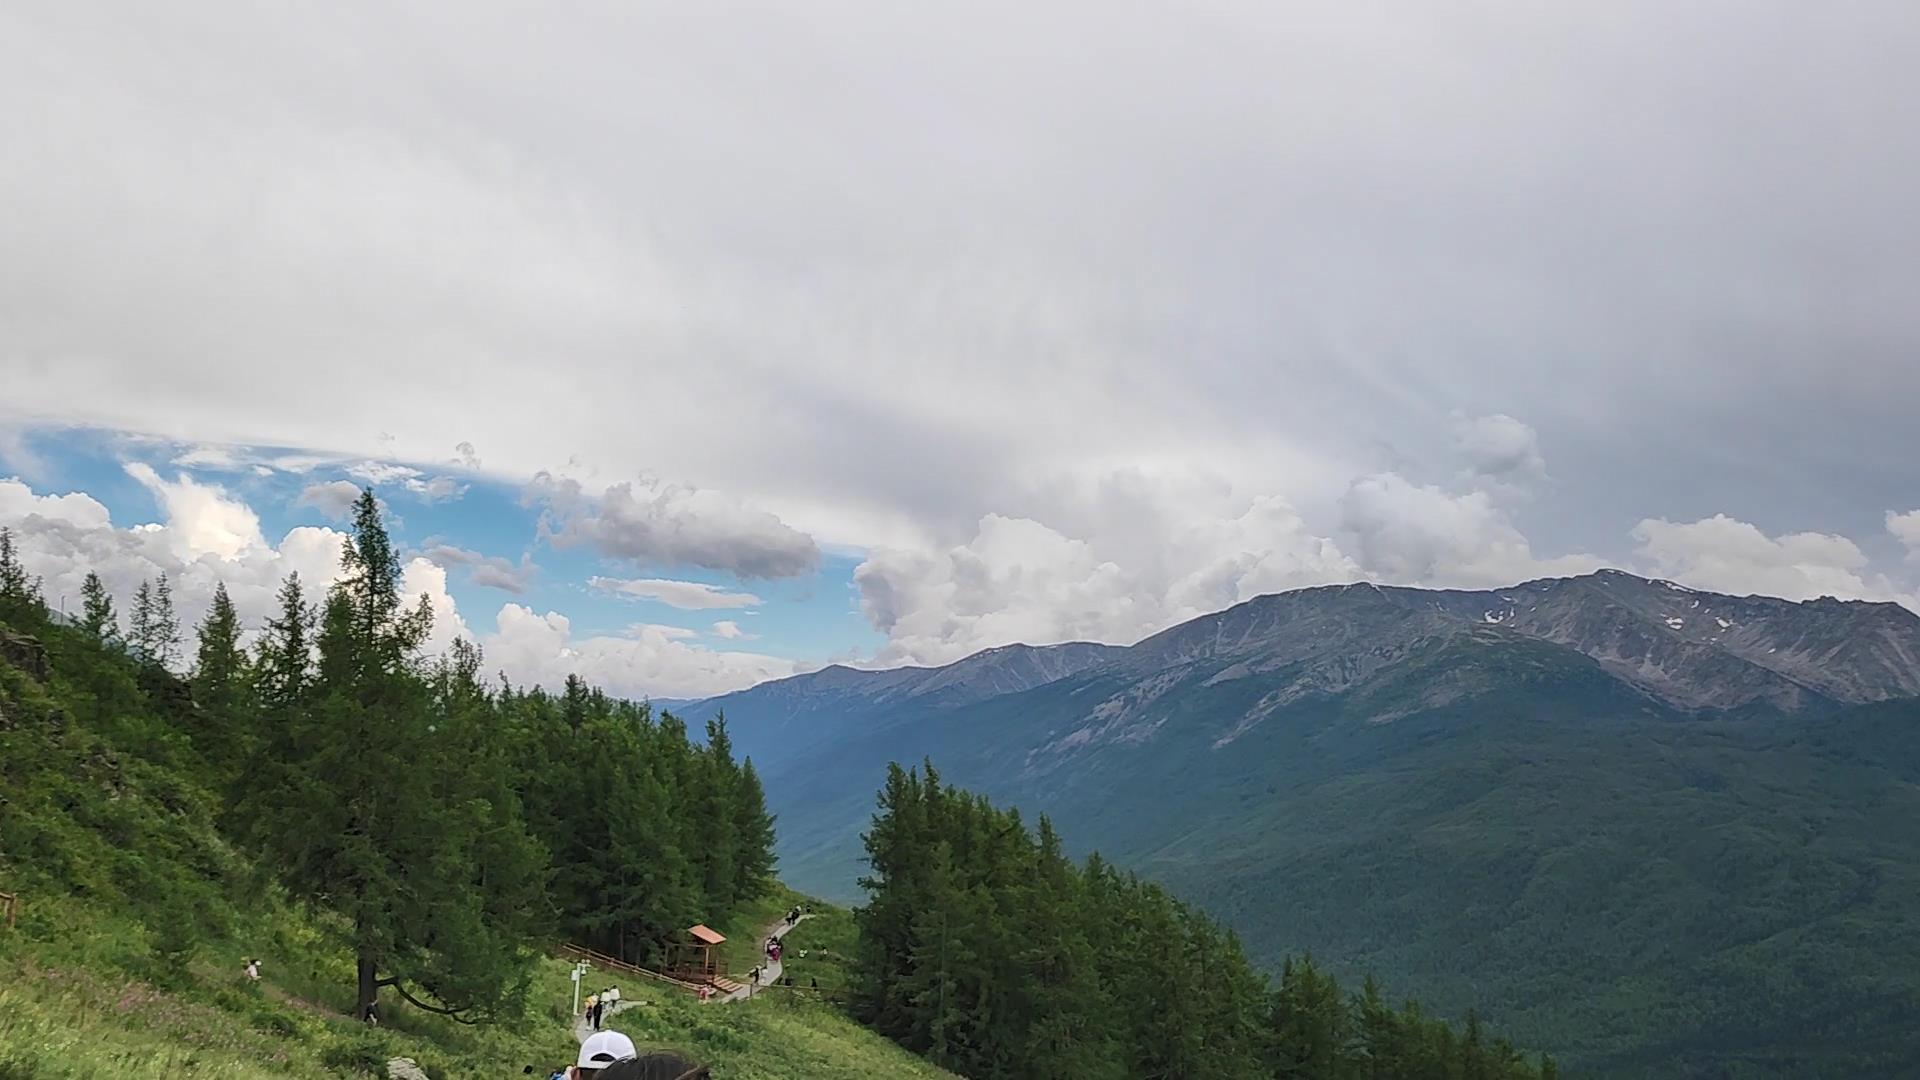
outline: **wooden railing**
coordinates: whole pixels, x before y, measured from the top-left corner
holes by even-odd
[[[697,993],[700,987],[698,983],[690,982],[632,964],[611,956],[575,945],[566,944],[559,947],[559,955],[569,959],[588,962],[603,969],[647,979],[692,993]]]

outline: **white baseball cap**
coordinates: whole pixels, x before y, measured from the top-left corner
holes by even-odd
[[[602,1069],[618,1060],[638,1056],[635,1044],[628,1036],[620,1032],[608,1030],[593,1033],[582,1043],[576,1065],[580,1068]]]

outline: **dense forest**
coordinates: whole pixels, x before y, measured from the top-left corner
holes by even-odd
[[[1274,983],[1252,970],[1233,934],[1172,898],[1160,887],[1119,871],[1094,854],[1082,866],[1070,862],[1046,817],[1030,832],[1017,811],[996,809],[986,799],[942,783],[930,762],[920,771],[891,766],[865,843],[873,873],[862,882],[871,900],[857,915],[861,938],[854,1006],[861,1019],[904,1045],[972,1078],[1266,1077],[1323,1080],[1516,1080],[1557,1076],[1552,1059],[1530,1060],[1469,1017],[1462,1031],[1424,1014],[1416,1003],[1390,1007],[1372,981],[1351,995],[1307,959],[1289,960]]]
[[[97,577],[89,576],[80,618],[53,616],[0,528],[0,627],[14,667],[39,668],[47,688],[20,686],[0,731],[0,778],[7,796],[0,820],[0,863],[17,887],[116,900],[150,926],[156,977],[233,912],[246,890],[267,885],[309,910],[356,962],[358,1012],[366,1012],[387,988],[421,1008],[473,1021],[516,1011],[525,997],[533,953],[564,937],[637,961],[657,960],[668,938],[697,921],[718,921],[772,885],[773,828],[752,763],[736,763],[723,720],[711,721],[699,741],[677,720],[569,680],[560,695],[489,684],[478,647],[461,640],[432,661],[419,656],[432,613],[402,604],[397,560],[371,492],[359,498],[339,580],[318,599],[291,575],[280,590],[278,614],[249,635],[222,588],[188,648],[165,577],[140,586],[123,620]],[[115,791],[159,791],[166,815],[135,808]],[[215,823],[222,841],[212,844],[180,823],[198,816]]]

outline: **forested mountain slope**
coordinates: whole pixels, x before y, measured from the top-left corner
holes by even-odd
[[[1261,964],[1304,949],[1347,979],[1372,970],[1456,1017],[1472,1004],[1521,1044],[1556,1051],[1603,1075],[1872,1076],[1920,1069],[1893,1018],[1920,1010],[1920,821],[1920,709],[1913,703],[1920,620],[1894,605],[1724,597],[1610,572],[1476,593],[1340,586],[1260,598],[1174,628],[1047,683],[965,704],[848,708],[839,733],[812,746],[753,741],[777,715],[740,728],[777,795],[785,873],[807,890],[850,896],[875,766],[933,756],[949,779],[1053,820],[1073,843],[1154,877],[1234,926]]]

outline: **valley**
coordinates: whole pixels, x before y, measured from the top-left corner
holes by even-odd
[[[1471,1005],[1523,1045],[1541,1046],[1601,1075],[1654,1076],[1739,1062],[1748,1076],[1813,1075],[1904,1055],[1884,1020],[1920,1005],[1920,932],[1913,928],[1920,840],[1909,826],[1920,806],[1920,705],[1913,701],[1920,619],[1893,605],[1728,597],[1608,572],[1481,593],[1344,586],[1262,597],[1129,646],[1004,647],[942,668],[869,673],[834,668],[682,708],[695,719],[724,710],[737,744],[766,774],[786,878],[817,894],[853,900],[874,768],[931,758],[949,779],[1053,822],[1073,842],[1165,884],[1238,930],[1255,962],[1273,971],[1287,955],[1308,952],[1345,981],[1391,971],[1396,988],[1459,1016]]]

